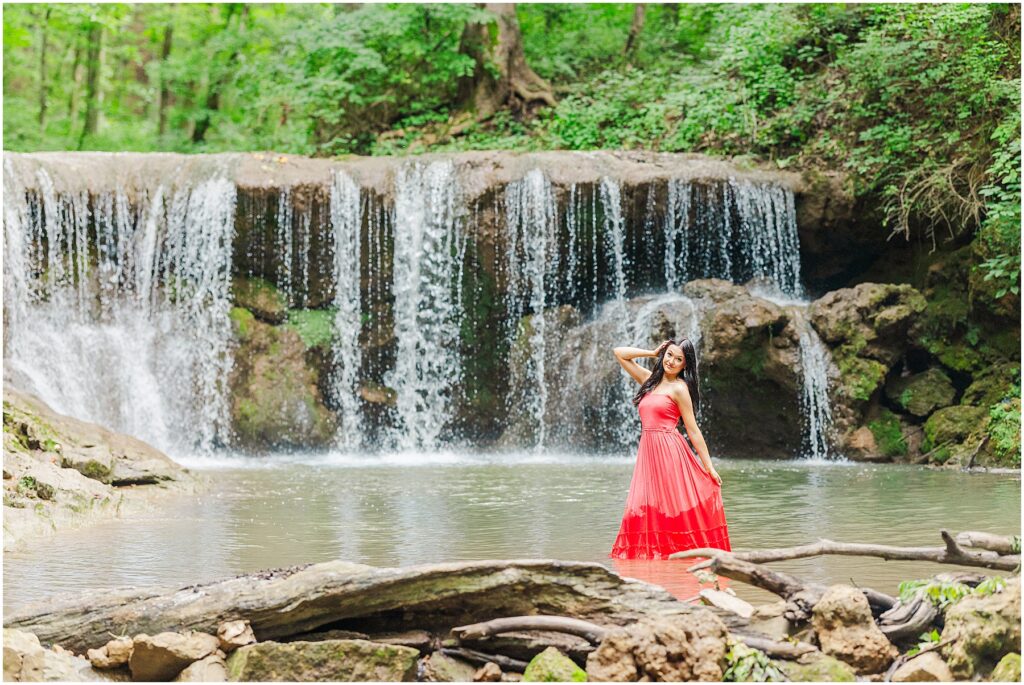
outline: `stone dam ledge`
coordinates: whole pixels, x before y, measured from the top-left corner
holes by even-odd
[[[154,178],[193,178],[197,174],[220,172],[233,180],[240,189],[266,189],[301,186],[329,186],[332,170],[344,170],[365,189],[390,196],[396,170],[408,164],[451,160],[457,167],[465,199],[474,199],[493,187],[517,180],[533,169],[542,169],[555,186],[596,183],[604,177],[611,177],[628,186],[671,179],[699,181],[743,180],[775,183],[790,189],[799,196],[812,191],[820,182],[797,172],[741,165],[726,158],[715,158],[702,155],[621,151],[556,151],[542,152],[481,151],[445,154],[441,153],[396,157],[349,157],[329,159],[312,158],[273,152],[221,153],[213,154],[70,152],[5,153],[12,165],[44,165],[58,190],[138,189],[151,186]]]

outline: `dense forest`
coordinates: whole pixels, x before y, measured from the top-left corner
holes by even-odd
[[[933,240],[978,232],[979,274],[1002,295],[1019,289],[1020,6],[1008,4],[938,5],[643,5],[639,4],[399,5],[151,4],[141,5],[6,5],[4,16],[4,147],[8,150],[115,150],[201,152],[266,149],[314,156],[399,154],[465,149],[643,149],[728,155],[793,168],[845,171],[852,193],[876,198],[885,230],[908,237],[916,230]]]

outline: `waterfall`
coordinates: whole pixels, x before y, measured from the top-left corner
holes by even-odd
[[[26,164],[6,162],[4,180],[5,302],[8,324],[5,340],[5,376],[22,389],[35,394],[57,411],[132,434],[165,450],[207,450],[230,439],[227,381],[231,369],[230,288],[231,249],[236,187],[216,168],[174,179],[161,179],[141,188],[117,187],[92,193],[63,187],[45,168]],[[91,235],[96,246],[93,254],[88,247]],[[36,190],[26,190],[31,180]]]
[[[551,185],[541,170],[534,169],[521,179],[506,186],[505,198],[508,247],[505,267],[509,279],[507,289],[507,309],[512,331],[512,350],[519,358],[512,361],[513,368],[522,369],[521,373],[513,374],[510,400],[521,403],[534,428],[534,446],[543,447],[545,440],[547,395],[548,385],[545,379],[546,337],[545,307],[547,303],[547,291],[558,274],[557,209]],[[527,310],[533,314],[528,322],[522,318]]]
[[[790,311],[795,313],[794,321],[797,325],[803,384],[802,388],[801,403],[805,425],[802,448],[804,457],[818,460],[827,459],[833,456],[831,452],[833,423],[828,393],[828,368],[830,361],[829,352],[815,330],[806,320],[801,309],[793,308]]]
[[[360,284],[361,266],[360,233],[362,219],[359,186],[344,172],[334,171],[330,190],[330,217],[333,234],[333,271],[335,286],[335,326],[336,336],[333,348],[334,364],[336,371],[332,386],[335,401],[340,412],[339,445],[344,448],[356,448],[362,444],[364,431],[359,403],[359,379],[362,357],[359,341],[361,328]]]
[[[277,276],[277,286],[283,295],[287,306],[291,307],[293,302],[293,253],[294,247],[293,224],[293,200],[290,186],[285,186],[280,192],[276,217],[277,227],[274,246],[279,259],[279,266]]]
[[[397,350],[394,368],[385,376],[385,383],[397,392],[397,424],[391,440],[399,449],[434,448],[440,447],[440,436],[451,419],[452,394],[461,374],[461,361],[459,353],[459,325],[461,310],[456,284],[465,245],[461,222],[457,177],[452,161],[438,161],[426,165],[416,162],[401,167],[395,177],[394,264],[394,315]]]

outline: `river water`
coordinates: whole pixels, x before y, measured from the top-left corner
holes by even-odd
[[[57,593],[74,593],[128,586],[183,586],[261,569],[338,559],[378,566],[399,566],[458,560],[546,558],[600,562],[625,575],[660,584],[685,600],[700,590],[683,561],[621,562],[606,557],[618,528],[633,467],[632,458],[540,453],[470,454],[436,453],[360,456],[276,456],[272,459],[201,458],[183,461],[212,480],[212,486],[202,495],[184,497],[160,511],[58,534],[32,543],[28,550],[4,554],[4,607],[6,612]],[[896,545],[939,546],[939,528],[1020,534],[1021,481],[1018,473],[959,473],[905,466],[816,461],[718,460],[733,549],[763,549],[811,542],[819,538]],[[853,583],[893,594],[900,580],[922,577],[950,568],[936,564],[834,556],[780,562],[771,566],[811,581]],[[738,594],[754,602],[771,599],[769,594],[732,582]]]

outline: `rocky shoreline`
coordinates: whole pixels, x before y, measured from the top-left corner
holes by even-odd
[[[15,550],[39,537],[105,520],[124,517],[163,505],[168,498],[195,491],[202,487],[204,481],[146,443],[91,423],[58,414],[37,398],[5,385],[3,404],[4,434],[3,506],[4,552]]]
[[[831,585],[816,597],[802,596],[755,608],[717,589],[702,591],[707,607],[681,602],[661,588],[617,575],[594,563],[512,560],[434,564],[403,568],[377,568],[337,561],[246,575],[214,583],[177,589],[131,590],[31,607],[4,619],[5,680],[131,680],[197,682],[290,680],[471,682],[476,681],[685,681],[766,680],[819,681],[1018,680],[1020,676],[1020,580],[945,573],[922,582],[905,598],[896,599],[846,585]],[[924,630],[936,619],[943,637],[888,638],[878,616],[917,610],[923,604],[930,608]]]

